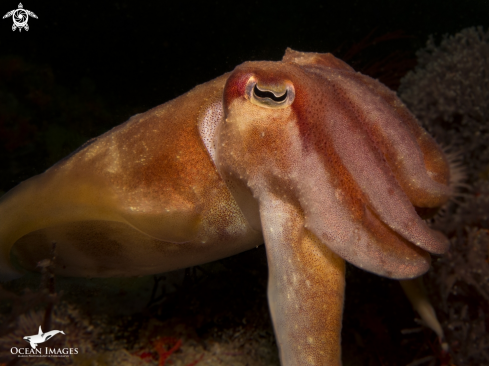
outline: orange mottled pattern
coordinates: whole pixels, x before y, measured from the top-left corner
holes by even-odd
[[[217,140],[217,155],[218,169],[237,202],[249,212],[254,212],[248,203],[257,202],[265,240],[270,269],[269,299],[283,365],[339,365],[339,343],[340,327],[323,312],[326,305],[328,314],[337,314],[341,308],[343,285],[341,271],[340,257],[369,271],[393,278],[404,279],[413,278],[427,271],[430,264],[430,253],[442,253],[448,249],[448,241],[442,234],[429,228],[416,212],[420,208],[440,208],[451,195],[448,163],[442,151],[420,126],[395,94],[377,81],[358,73],[332,55],[310,54],[288,50],[282,62],[248,62],[236,68],[227,81],[224,93],[224,118]],[[291,105],[252,102],[254,97],[245,85],[256,80],[261,89],[277,90],[276,85],[290,83],[294,86],[295,98]],[[328,248],[328,252],[317,251],[319,243]],[[312,282],[318,292],[308,292],[308,286]]]

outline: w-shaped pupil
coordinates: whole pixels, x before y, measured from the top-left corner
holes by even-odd
[[[287,89],[282,96],[274,96],[276,95],[272,92],[268,91],[263,91],[258,88],[256,84],[253,91],[255,95],[256,96],[260,98],[269,98],[274,101],[277,102],[284,102],[287,96]]]

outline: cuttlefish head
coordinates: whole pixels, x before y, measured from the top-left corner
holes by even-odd
[[[393,92],[374,79],[356,72],[350,67],[330,54],[303,53],[287,50],[282,62],[248,62],[237,67],[227,80],[223,97],[224,118],[216,138],[216,165],[249,222],[258,228],[263,220],[260,216],[272,197],[287,202],[300,210],[306,228],[334,252],[352,264],[377,274],[393,278],[414,278],[428,270],[430,263],[430,254],[444,253],[448,248],[448,241],[442,234],[429,228],[420,215],[434,211],[447,202],[451,194],[449,166],[442,151]]]

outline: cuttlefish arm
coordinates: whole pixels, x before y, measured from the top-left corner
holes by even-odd
[[[304,227],[304,214],[296,206],[276,197],[267,197],[266,204],[261,205],[260,210],[266,245],[269,268],[269,276],[268,299],[281,359],[283,365],[341,365],[341,326],[345,281],[345,264],[343,259],[334,253],[313,234]]]
[[[220,127],[217,146],[217,167],[241,208],[263,203],[270,192],[290,201],[304,212],[305,226],[333,251],[348,261],[364,269],[393,278],[405,279],[417,277],[429,268],[430,258],[428,252],[442,253],[448,249],[448,241],[442,234],[429,228],[416,211],[417,207],[428,208],[441,206],[450,196],[448,164],[440,148],[426,134],[394,94],[375,80],[354,72],[350,67],[330,55],[305,54],[289,51],[282,63],[264,62],[250,62],[239,66],[229,78],[224,93],[224,109],[226,118]],[[427,145],[430,149],[428,154],[423,152]],[[404,170],[409,170],[411,174],[405,175]],[[395,144],[390,143],[389,139],[395,139]]]
[[[247,62],[237,67],[233,72],[197,87],[185,95],[140,115],[83,146],[77,151],[42,174],[23,183],[0,199],[0,268],[3,279],[19,275],[10,262],[12,251],[22,267],[33,269],[38,260],[49,257],[52,243],[56,242],[56,270],[64,275],[124,276],[162,272],[206,262],[234,254],[253,247],[265,239],[270,273],[269,290],[270,307],[283,366],[341,364],[340,337],[344,282],[344,260],[369,271],[395,279],[412,279],[428,271],[431,253],[442,253],[448,249],[448,241],[442,234],[429,228],[418,213],[436,210],[451,196],[449,167],[443,152],[393,93],[377,81],[358,73],[330,54],[303,53],[287,50],[282,62]]]
[[[288,50],[282,63],[264,62],[249,62],[238,67],[228,79],[224,93],[225,119],[219,128],[216,140],[216,165],[246,217],[260,216],[269,260],[269,291],[270,305],[283,365],[339,365],[338,341],[339,331],[331,317],[326,324],[317,325],[325,318],[324,310],[339,313],[343,296],[337,296],[329,302],[329,295],[341,293],[342,281],[336,281],[342,269],[334,254],[366,270],[395,279],[412,279],[428,271],[431,253],[444,253],[448,248],[448,241],[442,234],[429,228],[416,211],[436,209],[445,203],[452,194],[449,184],[449,167],[443,152],[393,93],[376,81],[353,71],[350,67],[330,55],[300,53]],[[308,284],[321,282],[314,294],[308,292]],[[319,243],[328,248],[328,252],[321,252]],[[317,270],[315,263],[321,263],[322,272]]]

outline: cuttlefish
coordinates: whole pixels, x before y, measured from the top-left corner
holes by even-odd
[[[282,365],[341,365],[340,335],[345,282],[345,260],[365,270],[394,279],[413,279],[426,272],[430,265],[430,253],[441,254],[448,250],[448,240],[440,233],[431,229],[422,218],[444,205],[451,196],[449,164],[444,153],[393,92],[376,80],[357,72],[331,54],[303,53],[288,49],[280,62],[245,62],[233,71],[197,87],[182,96],[131,118],[125,123],[90,141],[43,173],[20,184],[2,197],[0,203],[0,273],[4,280],[21,276],[23,271],[35,268],[38,261],[50,257],[52,242],[56,243],[56,272],[68,276],[130,276],[160,273],[212,261],[247,250],[265,242],[269,271],[268,298]]]

